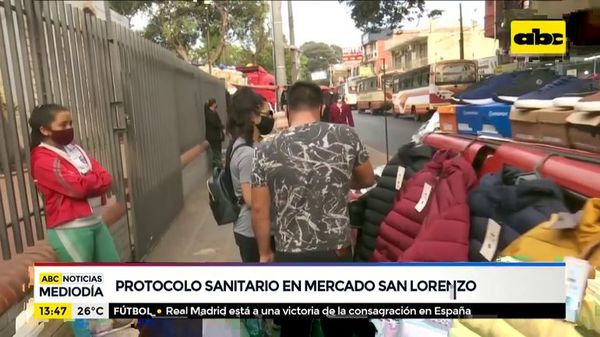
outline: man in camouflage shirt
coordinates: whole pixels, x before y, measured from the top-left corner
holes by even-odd
[[[351,243],[351,232],[347,202],[350,189],[358,189],[373,186],[375,179],[368,153],[353,128],[320,122],[323,100],[320,89],[316,84],[308,82],[297,82],[288,89],[288,116],[290,127],[279,134],[272,141],[259,144],[255,151],[252,181],[252,214],[254,231],[259,247],[261,262],[348,262],[352,260]],[[281,336],[307,336],[310,329],[310,320],[297,320],[291,324],[282,324]],[[335,336],[345,336],[343,324],[331,324],[331,319],[323,322],[323,330],[331,329]],[[276,252],[270,250],[271,206],[275,217],[274,228]],[[348,320],[341,320],[348,326]]]

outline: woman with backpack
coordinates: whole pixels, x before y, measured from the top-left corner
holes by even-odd
[[[234,231],[235,241],[240,251],[240,255],[243,262],[259,262],[258,248],[252,228],[251,207],[251,186],[250,182],[252,171],[252,165],[254,154],[254,144],[260,141],[262,135],[269,134],[272,130],[274,122],[268,113],[269,106],[264,98],[248,88],[241,88],[232,97],[231,109],[227,125],[227,129],[232,138],[232,142],[227,149],[227,157],[235,195],[243,205],[237,219],[234,224]]]
[[[261,140],[261,136],[269,134],[273,130],[274,121],[270,114],[270,107],[267,101],[249,88],[240,88],[232,97],[227,129],[231,136],[232,142],[227,150],[226,165],[230,170],[234,193],[243,205],[237,219],[234,224],[234,236],[243,262],[259,262],[260,258],[257,243],[252,228],[251,209],[252,205],[251,194],[251,180],[254,152],[254,145]],[[261,321],[257,319],[249,319],[242,321],[251,337],[262,337],[266,335],[265,329],[261,327]]]

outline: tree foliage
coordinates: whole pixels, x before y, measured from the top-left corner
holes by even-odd
[[[227,0],[215,1],[209,4],[187,0],[188,1],[157,1],[153,2],[121,1],[111,1],[112,8],[129,18],[140,12],[145,12],[149,17],[149,22],[143,33],[145,37],[173,51],[184,60],[191,62],[193,57],[201,55],[203,60],[214,64],[220,59],[226,45],[236,42],[244,44],[251,44],[255,34],[249,34],[248,28],[255,28],[264,23],[268,9],[266,2],[262,1],[247,1]],[[259,48],[265,42],[256,40],[256,44]],[[193,50],[202,47],[204,52]],[[206,55],[210,55],[210,59],[206,61]]]
[[[307,69],[311,72],[325,70],[327,70],[331,64],[336,64],[341,62],[342,54],[342,50],[339,46],[331,45],[321,42],[310,41],[303,44],[300,48],[301,52],[307,58]]]
[[[109,1],[110,7],[118,13],[126,17],[131,21],[131,18],[136,14],[141,11],[145,11],[152,7],[152,1],[130,1],[112,0]]]
[[[191,63],[202,62],[209,62],[215,66],[220,64],[231,65],[260,64],[268,71],[274,73],[273,46],[272,33],[267,21],[269,6],[265,0],[244,1],[236,0],[221,0],[206,4],[202,1],[122,1],[114,0],[109,2],[113,9],[130,19],[138,13],[145,13],[149,20],[142,33],[144,37],[174,52],[181,58]],[[313,42],[307,44],[308,56],[301,52],[299,56],[298,73],[300,79],[310,79],[310,71],[327,69],[328,65],[341,61],[342,51],[340,47]],[[286,69],[288,82],[291,78],[292,53],[287,47],[285,51]],[[325,60],[317,59],[324,56]]]
[[[351,14],[356,26],[364,32],[378,32],[387,29],[393,29],[402,27],[402,23],[406,21],[413,21],[424,16],[432,17],[442,14],[441,10],[432,10],[426,13],[425,4],[425,0],[372,0],[368,1],[354,0],[339,0],[340,3],[344,3],[351,8]]]

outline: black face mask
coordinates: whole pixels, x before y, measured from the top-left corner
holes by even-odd
[[[267,135],[271,133],[273,129],[274,125],[274,118],[270,117],[261,116],[261,119],[259,124],[257,124],[257,128],[259,131],[261,135]]]

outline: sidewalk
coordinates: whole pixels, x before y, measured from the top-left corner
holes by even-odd
[[[375,169],[378,166],[385,165],[388,161],[384,152],[377,151],[377,150],[369,146],[366,146],[367,150],[369,153],[372,165]],[[390,153],[390,158],[393,157],[394,153]]]
[[[232,225],[218,226],[214,221],[208,203],[208,193],[204,185],[197,185],[185,201],[183,209],[171,225],[158,244],[144,260],[144,262],[241,262],[239,252],[234,241]],[[207,319],[204,323],[204,337],[247,337],[246,331],[240,327],[240,320],[234,319],[223,320]],[[387,162],[384,154],[367,146],[374,168]]]
[[[183,209],[171,225],[158,244],[146,258],[144,262],[240,262],[239,252],[233,238],[232,225],[219,226],[215,223],[208,205],[208,193],[203,185],[198,185],[185,201]],[[387,162],[385,154],[367,146],[373,166],[383,165]]]

